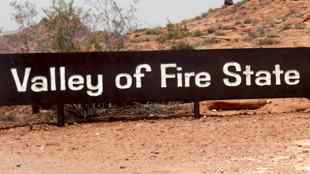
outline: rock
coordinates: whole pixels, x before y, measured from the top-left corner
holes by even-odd
[[[233,0],[225,0],[224,3],[225,6],[229,6],[234,4]]]
[[[294,144],[299,147],[302,148],[307,148],[308,149],[309,148],[310,150],[310,139],[307,139],[303,140],[295,141],[295,143]]]
[[[304,18],[303,22],[307,22],[310,21],[310,15],[308,15]]]
[[[45,146],[60,146],[60,143],[54,142],[50,142],[45,144],[47,145]]]
[[[238,100],[234,101],[215,101],[211,103],[208,105],[208,109],[213,111],[214,110],[253,110],[258,109],[266,105],[269,102],[266,100]]]
[[[151,154],[155,155],[159,155],[161,153],[157,151],[152,151]]]
[[[297,18],[291,18],[293,19],[288,19],[286,23],[287,25],[291,25],[302,24],[304,20],[305,19],[299,18],[295,19]]]

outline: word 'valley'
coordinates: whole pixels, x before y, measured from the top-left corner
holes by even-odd
[[[10,69],[18,92],[23,93],[27,92],[30,90],[36,93],[54,91],[64,91],[68,90],[75,91],[86,91],[87,95],[94,97],[99,96],[103,94],[103,74],[98,74],[96,79],[89,74],[84,76],[78,74],[67,76],[65,67],[60,67],[56,69],[55,67],[50,67],[48,76],[39,75],[33,76],[31,73],[33,68],[28,67],[24,69],[24,71],[20,72],[15,68]]]

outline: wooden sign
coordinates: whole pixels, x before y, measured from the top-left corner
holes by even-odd
[[[264,98],[305,97],[310,96],[310,48],[283,48],[265,49],[234,49],[212,50],[164,51],[134,52],[79,53],[16,54],[0,54],[0,105],[56,104],[111,102],[127,102],[134,101],[138,102],[155,101],[195,101],[213,99],[241,99]]]

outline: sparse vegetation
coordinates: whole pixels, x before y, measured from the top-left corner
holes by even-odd
[[[202,18],[206,18],[208,16],[209,12],[204,12],[206,13],[202,13],[201,16]]]
[[[279,40],[278,40],[274,38],[268,37],[263,37],[265,38],[261,38],[257,39],[257,44],[260,45],[272,45],[279,44]]]
[[[213,36],[208,36],[205,40],[204,38],[203,44],[206,45],[210,44],[214,44],[218,43],[218,40]]]
[[[160,29],[148,29],[150,30],[146,30],[145,34],[148,35],[157,35],[161,34],[161,33]]]
[[[1,115],[0,121],[3,122],[16,122],[17,119],[15,115],[10,113],[8,113],[4,115]]]
[[[240,1],[235,3],[235,6],[239,7],[240,6],[241,6],[247,2],[249,0],[242,0]]]
[[[279,39],[276,38],[279,38],[279,34],[273,31],[268,30],[270,29],[266,29],[263,27],[259,27],[253,32],[248,32],[247,40],[252,42],[258,45],[274,45],[280,43]]]
[[[92,12],[90,13],[90,17],[87,18],[90,20],[91,30],[96,31],[101,31],[102,35],[99,35],[99,42],[103,44],[103,50],[99,51],[118,51],[126,48],[125,47],[126,33],[129,31],[134,31],[137,27],[136,14],[137,8],[136,8],[138,1],[136,0],[130,0],[131,4],[129,8],[125,9],[121,8],[118,2],[114,0],[94,0],[88,2],[92,7]]]
[[[17,50],[18,52],[23,53],[28,53],[34,50],[31,45],[31,40],[33,40],[34,34],[31,30],[29,31],[28,29],[36,24],[36,18],[38,14],[35,4],[28,1],[18,2],[20,1],[15,0],[11,2],[10,1],[10,5],[14,10],[14,11],[12,15],[14,19],[18,26],[19,34],[19,36],[15,42],[21,42],[20,46],[21,45]]]
[[[113,0],[96,0],[95,7],[88,9],[75,5],[75,0],[65,1],[67,0],[54,0],[51,7],[44,9],[44,14],[43,18],[39,24],[34,19],[37,14],[37,10],[34,4],[32,4],[28,1],[15,1],[10,4],[15,10],[14,16],[16,21],[20,26],[21,33],[25,31],[25,40],[24,45],[26,48],[21,52],[30,52],[30,37],[33,37],[33,33],[29,33],[28,30],[33,31],[32,28],[37,25],[44,26],[46,39],[50,44],[48,49],[57,52],[68,52],[91,51],[117,51],[124,48],[125,35],[131,28],[135,10],[133,5],[130,10],[126,12],[118,6],[118,4]],[[92,104],[84,105],[86,104],[79,105],[66,105],[66,111],[78,116],[86,118],[96,114],[96,106]],[[83,39],[86,35],[88,39]],[[31,38],[33,43],[35,40]],[[35,44],[39,45],[42,43],[37,43]]]
[[[203,32],[197,30],[193,32],[189,31],[186,24],[175,24],[169,23],[167,26],[167,33],[166,33],[162,35],[157,39],[160,43],[164,43],[165,41],[172,40],[176,40],[181,39],[187,37],[199,37],[203,35]]]
[[[188,43],[184,42],[179,42],[177,43],[176,43],[173,45],[171,47],[172,50],[192,50],[196,48]]]
[[[287,30],[294,29],[301,30],[306,29],[306,24],[302,23],[293,24],[287,23],[282,27],[282,30]]]
[[[293,25],[291,24],[286,23],[285,25],[284,23],[284,27],[283,25],[282,30],[286,30],[293,29]]]
[[[193,32],[192,31],[192,36],[195,37],[200,37],[204,35],[204,33],[198,30],[197,30]]]
[[[191,35],[191,34],[188,29],[186,25],[180,24],[175,24],[169,23],[167,26],[168,34],[167,32],[167,36],[166,34],[168,40],[174,39],[178,39],[186,37]]]
[[[248,32],[248,38],[249,40],[253,40],[258,38],[265,37],[266,35],[266,30],[262,27],[257,27],[255,31],[253,32]]]
[[[301,30],[306,29],[306,24],[302,23],[298,23],[300,24],[296,24],[295,23],[294,28],[297,29]]]
[[[224,4],[225,6],[229,6],[234,4],[233,0],[224,0]]]
[[[291,18],[303,18],[304,16],[304,14],[296,11],[297,10],[291,9],[286,15],[285,17],[286,19]]]
[[[278,33],[274,32],[269,32],[268,34],[267,32],[267,37],[270,38],[279,38],[280,37]]]
[[[254,24],[255,22],[255,20],[250,18],[246,18],[248,19],[245,19],[243,23],[248,25],[249,24]]]
[[[52,43],[52,47],[54,51],[61,52],[73,52],[80,51],[81,46],[79,42],[76,38],[77,35],[84,30],[87,30],[87,28],[82,21],[87,14],[83,14],[83,9],[79,7],[75,6],[74,2],[73,0],[68,3],[62,0],[58,1],[54,1],[52,5],[49,9],[45,10],[46,16],[44,19],[44,24],[47,26]]]

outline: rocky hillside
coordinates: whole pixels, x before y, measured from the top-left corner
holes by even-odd
[[[144,29],[130,33],[127,45],[130,50],[144,50],[167,49],[184,49],[188,48],[201,49],[228,48],[268,47],[310,47],[310,0],[245,0],[235,5],[211,10],[206,13],[193,19],[186,20],[177,24],[168,24],[165,28]]]
[[[310,0],[245,0],[234,5],[216,9],[212,9],[205,13],[192,19],[185,20],[180,23],[174,24],[170,23],[166,27],[147,29],[140,29],[128,34],[127,40],[125,46],[130,50],[148,50],[171,49],[203,49],[226,48],[272,47],[310,47]],[[50,51],[50,43],[44,26],[42,23],[25,31],[32,36],[31,49],[32,52],[42,52]],[[21,34],[17,33],[12,35],[0,36],[0,53],[15,52],[19,52],[25,48],[21,47],[23,40]],[[84,30],[77,37],[78,40],[87,40],[91,35],[90,31]]]

